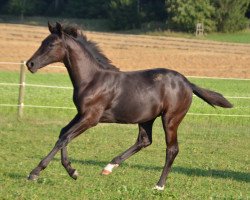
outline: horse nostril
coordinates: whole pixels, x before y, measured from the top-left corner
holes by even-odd
[[[34,66],[34,62],[30,62],[30,67],[33,67]]]

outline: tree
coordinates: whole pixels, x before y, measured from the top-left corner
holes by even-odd
[[[23,20],[25,12],[29,9],[26,5],[26,0],[10,0],[8,5],[9,7],[9,11],[15,14],[20,14],[20,16],[21,22]]]
[[[45,3],[46,1],[46,9],[44,13],[47,15],[52,16],[56,16],[61,15],[61,14],[63,11],[65,7],[65,1],[67,0],[44,0]]]
[[[248,9],[245,16],[248,18],[250,18],[250,5],[249,3]]]
[[[64,15],[68,17],[85,18],[107,18],[108,12],[107,13],[108,3],[110,1],[104,0],[75,0],[73,1],[67,1],[65,4],[65,8]]]
[[[248,7],[250,3],[250,0],[213,0],[214,7],[216,8],[216,14],[215,16],[217,24],[217,29],[218,31],[227,32],[232,32],[241,30],[246,28],[248,24],[248,21],[245,15],[247,11]]]
[[[7,14],[7,10],[6,7],[8,3],[8,0],[0,0],[0,13],[3,14]]]
[[[109,7],[109,17],[110,25],[111,29],[119,30],[123,30],[137,28],[140,26],[140,20],[139,5],[138,7],[139,0],[111,0]]]
[[[180,31],[194,32],[197,23],[203,23],[204,25],[204,29],[207,31],[211,31],[215,29],[215,24],[212,18],[213,15],[215,11],[213,6],[211,5],[209,0],[166,0],[166,7],[168,15],[168,17],[167,24],[169,28]]]
[[[15,15],[20,15],[20,19],[23,20],[25,14],[31,15],[34,14],[38,15],[42,13],[42,9],[39,9],[45,6],[43,1],[35,0],[29,0],[31,1],[25,0],[9,0],[7,7],[8,13]]]
[[[165,22],[166,18],[165,1],[166,0],[141,0],[139,1],[140,5],[140,12],[143,17],[143,21],[147,21],[145,22],[152,21],[160,21]]]

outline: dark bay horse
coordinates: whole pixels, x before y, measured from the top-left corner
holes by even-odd
[[[116,157],[103,169],[102,174],[108,175],[112,172],[113,168],[117,167],[125,160],[134,154],[152,143],[152,126],[156,118],[160,116],[162,120],[163,128],[165,132],[166,147],[166,161],[160,178],[155,188],[162,191],[172,164],[178,152],[177,130],[180,123],[186,114],[191,104],[193,93],[212,106],[218,106],[226,108],[231,108],[232,104],[225,99],[221,94],[205,89],[199,87],[191,83],[182,75],[175,71],[167,69],[156,69],[128,72],[122,72],[117,68],[111,64],[110,60],[101,52],[95,43],[90,41],[74,27],[67,26],[63,27],[57,22],[55,26],[47,25],[51,34],[44,39],[40,47],[35,53],[27,62],[28,69],[34,74],[38,69],[55,62],[62,62],[67,69],[74,88],[73,95],[73,101],[77,109],[77,115],[61,130],[59,138],[51,152],[32,170],[28,178],[29,180],[33,180],[37,179],[41,171],[46,168],[57,152],[61,149],[61,160],[62,164],[68,173],[73,179],[77,178],[78,174],[76,170],[72,168],[67,154],[67,144],[76,137],[88,129],[96,125],[100,122],[107,123],[139,124],[139,135],[134,145]]]

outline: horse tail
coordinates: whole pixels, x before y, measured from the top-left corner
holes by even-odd
[[[199,87],[194,84],[190,83],[190,85],[192,89],[194,94],[206,102],[210,105],[214,107],[217,106],[225,108],[231,108],[234,106],[225,98],[224,98],[222,94]]]

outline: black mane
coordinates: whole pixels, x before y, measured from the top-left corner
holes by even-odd
[[[118,68],[113,65],[112,66],[111,60],[110,60],[103,54],[102,50],[98,47],[97,43],[87,39],[86,35],[79,31],[77,27],[73,26],[64,26],[62,32],[63,30],[63,33],[72,38],[82,46],[89,54],[91,58],[98,62],[98,66],[103,69],[108,70],[119,71],[119,68]]]

